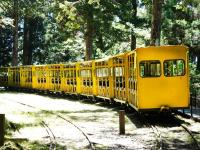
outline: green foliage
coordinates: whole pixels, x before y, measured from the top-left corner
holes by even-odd
[[[65,62],[81,60],[84,55],[84,46],[83,37],[82,39],[81,35],[77,35],[73,38],[67,39],[61,43],[55,42],[51,42],[48,51],[49,49],[49,51],[46,58],[48,58],[44,61],[47,63],[58,63]]]
[[[0,28],[0,66],[8,66],[9,62],[11,62],[11,57],[10,53],[12,52],[12,39],[9,38],[12,36],[12,28]]]
[[[92,8],[94,16],[93,24],[94,28],[93,42],[94,58],[101,58],[130,50],[130,45],[131,33],[135,35],[137,39],[137,47],[139,47],[147,45],[150,39],[151,16],[152,12],[152,1],[146,0],[137,1],[137,18],[132,17],[135,11],[133,8],[133,0],[129,0],[125,1],[121,0],[110,1],[104,0],[83,0],[79,1],[73,0],[68,1],[38,0],[19,0],[19,48],[20,60],[22,60],[23,44],[23,28],[24,16],[28,16],[32,19],[31,28],[31,49],[33,52],[33,64],[58,63],[72,61],[77,61],[83,59],[85,52],[85,44],[86,26],[87,14],[90,13],[89,8]],[[188,45],[191,49],[191,63],[193,63],[200,54],[200,15],[200,4],[198,0],[168,0],[164,2],[163,8],[162,31],[162,36],[161,38],[162,44],[183,44]],[[12,51],[12,26],[13,0],[1,0],[0,5],[0,64],[5,66],[10,64]],[[196,66],[193,73],[195,75],[200,67]]]
[[[200,74],[196,72],[198,71],[196,71],[197,65],[194,63],[191,62],[189,63],[190,67],[190,91],[193,96],[196,92],[196,94],[200,94]]]
[[[181,44],[192,45],[192,43],[199,44],[197,39],[199,36],[198,37],[199,30],[198,26],[200,22],[199,18],[196,13],[199,13],[199,4],[197,4],[197,1],[193,0],[176,1],[172,0],[168,0],[164,6],[164,16],[165,16],[163,24],[163,31],[164,43],[167,44]]]

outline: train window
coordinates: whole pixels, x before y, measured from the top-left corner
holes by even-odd
[[[175,76],[183,76],[185,73],[185,64],[184,60],[179,59],[177,60],[165,60],[164,63],[164,75],[168,77]]]
[[[140,62],[140,76],[143,77],[157,77],[161,76],[161,65],[160,61],[156,61],[158,60],[154,61],[144,61]]]
[[[97,77],[108,77],[109,75],[109,69],[107,68],[98,68],[96,71]]]
[[[80,76],[83,77],[91,77],[92,76],[91,71],[92,70],[81,70],[80,72]]]
[[[125,75],[124,74],[124,67],[116,67],[115,70],[115,76],[117,77]]]

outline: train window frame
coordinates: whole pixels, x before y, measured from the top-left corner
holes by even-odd
[[[160,60],[143,60],[139,62],[139,73],[141,78],[156,78],[161,77],[162,73],[162,64]],[[151,75],[146,76],[142,76],[141,73],[141,64],[145,62],[157,63],[156,62],[161,65],[160,66],[160,68],[159,66],[160,70],[159,73],[160,71],[159,75],[155,76],[149,76]]]
[[[185,76],[186,72],[186,64],[184,59],[167,59],[169,60],[164,60],[163,64],[163,68],[164,76],[167,77],[174,77],[181,76]],[[177,71],[177,75],[166,75],[165,72],[165,62],[168,61],[176,61],[176,64],[178,60],[179,60],[183,61],[184,67],[183,66],[184,71],[183,69],[183,74],[179,75],[178,74],[178,68]]]
[[[83,78],[92,78],[92,69],[81,69],[79,72],[80,77]]]
[[[114,76],[117,77],[124,77],[125,75],[125,66],[117,66],[115,67],[114,68]]]
[[[101,78],[109,77],[110,73],[109,72],[109,68],[107,67],[100,67],[102,68],[97,68],[96,71],[96,77]]]

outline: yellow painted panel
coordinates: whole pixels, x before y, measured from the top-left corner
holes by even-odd
[[[96,96],[97,94],[97,87],[96,78],[96,74],[95,61],[92,61],[92,74],[93,88],[93,95]]]
[[[114,84],[113,80],[114,80],[113,72],[112,68],[113,70],[113,61],[114,60],[110,59],[109,58],[108,65],[110,69],[109,82],[109,88],[110,98],[112,98],[113,100],[114,96],[114,87],[113,89]]]
[[[168,77],[164,76],[163,64],[165,60],[181,59],[185,60],[186,64],[186,69],[188,68],[187,55],[186,57],[187,51],[187,47],[181,46],[163,46],[159,47],[154,47],[140,48],[136,50],[137,52],[137,68],[139,69],[139,65],[140,61],[149,60],[159,60],[161,63],[161,76],[159,77],[146,77],[142,78],[139,73],[140,69],[138,72],[138,104],[139,109],[147,109],[160,108],[164,106],[172,108],[179,107],[188,107],[189,105],[189,91],[188,72],[186,72],[184,76],[178,76]]]
[[[81,92],[81,88],[80,83],[81,85],[80,76],[80,72],[79,74],[80,70],[80,63],[76,63],[76,77],[77,85],[77,89],[76,90],[77,94],[80,94]]]

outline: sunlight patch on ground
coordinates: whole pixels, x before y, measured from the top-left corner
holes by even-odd
[[[95,110],[98,108],[94,105],[91,105],[85,104],[78,102],[67,100],[59,98],[60,99],[46,96],[42,96],[34,94],[28,94],[22,93],[18,94],[4,93],[0,95],[0,100],[7,100],[12,99],[12,101],[24,103],[32,106],[37,107],[41,109],[48,110],[56,111],[62,110],[66,110],[70,112],[74,111],[78,111],[91,110]],[[101,108],[102,110],[104,109],[105,111],[105,108]],[[13,98],[14,96],[14,100]]]
[[[43,143],[47,148],[50,140],[45,127],[41,123],[44,121],[54,133],[56,137],[57,144],[63,148],[61,149],[89,149],[89,143],[82,133],[75,127],[71,124],[59,118],[57,115],[60,115],[80,128],[83,132],[87,134],[89,139],[93,142],[96,148],[101,149],[155,149],[156,142],[156,138],[151,128],[143,127],[140,122],[136,119],[126,116],[125,121],[126,135],[119,135],[119,117],[118,113],[119,109],[113,109],[112,106],[103,105],[100,103],[91,104],[75,100],[36,95],[37,94],[15,93],[0,93],[0,111],[6,114],[6,118],[10,121],[16,123],[19,128],[12,134],[14,138],[25,138],[29,140],[21,143],[27,148],[32,146],[29,145],[35,143],[35,147],[40,147]],[[177,147],[182,148],[186,145],[191,143],[191,139],[188,134],[183,131],[180,127],[174,126],[170,127],[158,127],[162,131],[162,135],[165,139],[169,149],[173,149]],[[200,125],[188,119],[182,119],[185,124],[193,131],[198,133],[200,130]],[[20,103],[23,103],[27,105],[21,105]],[[196,133],[196,137],[200,136]],[[35,106],[32,108],[28,106]]]

